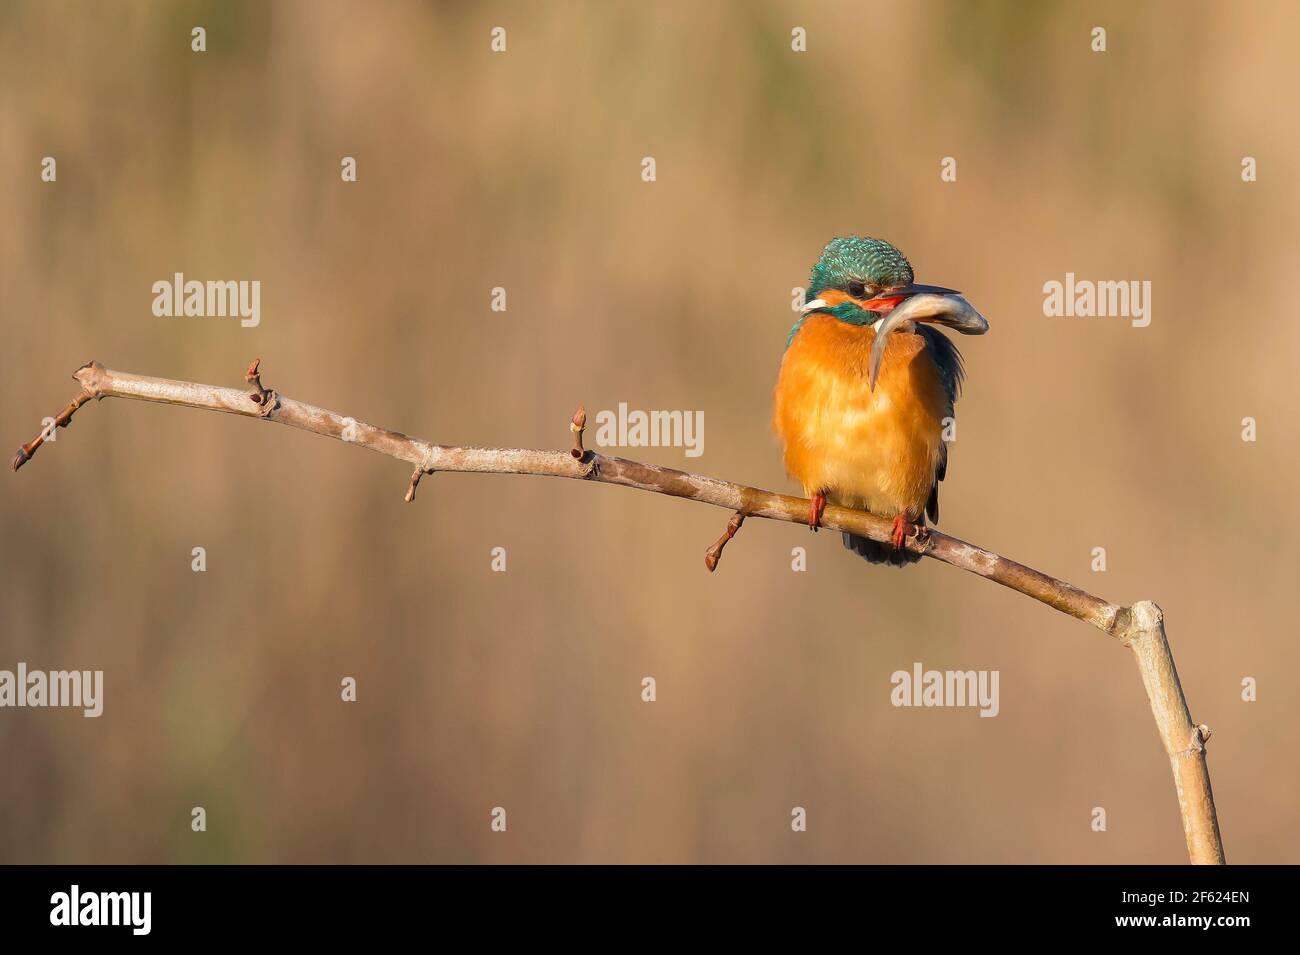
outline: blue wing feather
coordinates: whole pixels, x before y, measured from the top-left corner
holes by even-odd
[[[932,325],[919,324],[916,331],[926,340],[926,353],[934,362],[947,393],[948,401],[947,416],[953,417],[955,402],[959,396],[964,377],[964,365],[960,352],[948,337]],[[947,461],[947,445],[945,444],[936,469],[935,481],[925,510],[932,522],[937,523],[939,514],[938,485],[946,477]]]

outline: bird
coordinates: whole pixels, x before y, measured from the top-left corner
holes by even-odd
[[[915,283],[912,265],[900,250],[883,239],[847,235],[830,240],[814,266],[803,306],[788,338],[774,390],[772,425],[781,443],[785,468],[810,500],[808,523],[816,531],[827,503],[859,509],[893,520],[890,542],[882,543],[845,532],[843,545],[872,563],[902,567],[920,560],[921,554],[904,549],[907,538],[927,539],[926,518],[939,522],[939,485],[947,474],[948,446],[945,437],[965,375],[963,359],[956,346],[936,325],[969,335],[985,334],[989,322],[956,290]]]

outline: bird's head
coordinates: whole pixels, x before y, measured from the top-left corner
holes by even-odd
[[[807,301],[802,310],[805,316],[814,312],[825,312],[848,324],[874,327],[876,335],[871,356],[869,381],[873,390],[889,334],[901,327],[906,328],[920,322],[943,324],[965,334],[982,334],[988,330],[988,323],[957,291],[942,287],[916,284],[912,267],[902,252],[886,241],[868,237],[843,237],[833,239],[826,247],[812,271]]]
[[[810,301],[826,295],[823,301],[828,305],[852,304],[863,310],[878,312],[886,310],[883,305],[868,307],[882,291],[910,286],[914,279],[913,269],[901,251],[886,241],[867,237],[842,237],[833,239],[825,248],[812,271],[808,296]],[[846,308],[845,315],[852,314]]]

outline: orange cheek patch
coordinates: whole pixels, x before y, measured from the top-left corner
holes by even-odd
[[[835,289],[828,289],[814,297],[826,303],[827,306],[834,306],[850,300],[849,296],[841,290]]]

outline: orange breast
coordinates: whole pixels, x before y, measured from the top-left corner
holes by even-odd
[[[913,521],[920,517],[929,496],[942,449],[943,418],[950,413],[949,399],[932,358],[924,353],[926,340],[918,334],[896,331],[890,336],[874,393],[868,387],[868,362],[876,331],[869,326],[853,326],[821,312],[810,315],[785,353],[775,392],[774,427],[783,444],[786,471],[801,483],[807,496],[822,490],[833,503],[862,508],[889,518],[905,512]]]

